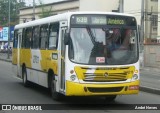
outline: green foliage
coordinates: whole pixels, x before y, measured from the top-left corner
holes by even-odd
[[[41,1],[43,0],[39,0],[40,6],[42,10],[41,15],[40,13],[39,17],[42,18],[48,17],[52,15],[52,6],[49,7],[49,9],[45,8],[45,6],[43,2]]]
[[[19,22],[19,16],[18,18],[19,14],[19,9],[25,7],[25,2],[17,2],[17,0],[10,0],[10,25],[15,25]],[[9,25],[8,22],[9,8],[9,0],[0,0],[0,13],[1,11],[0,16],[0,26],[7,26]]]

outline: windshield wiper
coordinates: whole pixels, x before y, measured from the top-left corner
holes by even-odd
[[[95,45],[96,43],[95,39],[96,39],[94,35],[93,36],[93,32],[92,32],[90,27],[88,26],[86,26],[86,29],[90,37],[93,44]]]

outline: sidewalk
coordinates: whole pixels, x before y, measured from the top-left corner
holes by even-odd
[[[0,60],[4,61],[11,62],[12,58],[12,56],[10,55],[8,60],[8,54],[6,53],[0,53]]]
[[[160,69],[156,68],[146,67],[142,67],[144,68],[140,69],[140,91],[149,92],[147,93],[152,93],[160,95]],[[10,59],[7,59],[7,56],[0,56],[0,60],[4,61],[11,62],[11,59],[13,57],[10,57]]]
[[[140,90],[146,92],[152,93],[160,95],[160,70],[159,68],[145,67],[144,68],[140,70]]]

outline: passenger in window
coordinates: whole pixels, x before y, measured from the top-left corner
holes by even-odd
[[[120,45],[120,49],[123,49],[128,50],[130,45],[130,39],[132,34],[132,30],[130,29],[126,29],[124,39],[121,46]]]
[[[120,43],[117,41],[121,38],[121,34],[120,29],[112,29],[114,30],[109,30],[109,34],[107,38],[106,36],[106,44],[107,48],[111,51],[118,49],[120,47]]]

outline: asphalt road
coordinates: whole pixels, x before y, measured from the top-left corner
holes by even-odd
[[[54,101],[51,99],[49,91],[47,89],[33,84],[33,86],[28,88],[24,87],[21,81],[13,76],[11,63],[0,61],[0,104],[55,104],[53,105],[61,104],[63,105],[61,110],[54,111],[55,112],[58,113],[86,113],[96,113],[117,112],[122,113],[120,112],[127,113],[133,113],[136,111],[132,110],[128,111],[124,110],[113,111],[116,109],[114,105],[124,104],[128,105],[129,104],[159,104],[160,106],[160,96],[158,95],[153,94],[149,93],[141,92],[137,95],[128,95],[118,96],[115,101],[110,104],[115,104],[108,110],[106,109],[107,105],[107,104],[104,99],[105,98],[85,97],[70,97],[64,98],[64,100],[60,102]],[[53,111],[47,111],[37,111],[39,112],[34,111],[30,112],[26,111],[0,111],[0,113],[48,113],[53,113],[53,112]],[[93,104],[94,102],[97,106],[99,104],[103,104],[104,105],[99,108],[97,107],[95,111],[94,109],[95,105],[93,106],[88,106],[92,109],[90,110],[83,110],[84,106],[84,105]],[[72,106],[74,104],[79,104],[75,107],[80,110],[75,111],[71,109],[76,106]],[[139,113],[142,112],[148,113],[152,111],[146,111],[140,110]],[[160,111],[154,110],[153,113],[157,113],[160,112]],[[66,106],[68,105],[66,104],[73,104],[70,106]],[[83,106],[79,105],[83,103]],[[65,108],[63,108],[64,105],[65,107]],[[66,108],[67,108],[67,110],[64,109]]]
[[[160,90],[160,70],[156,69],[158,70],[153,70],[149,69],[147,70],[146,68],[145,70],[141,70],[141,73],[142,75],[140,79],[141,79],[141,82],[143,86],[147,86],[155,88],[159,88]]]

